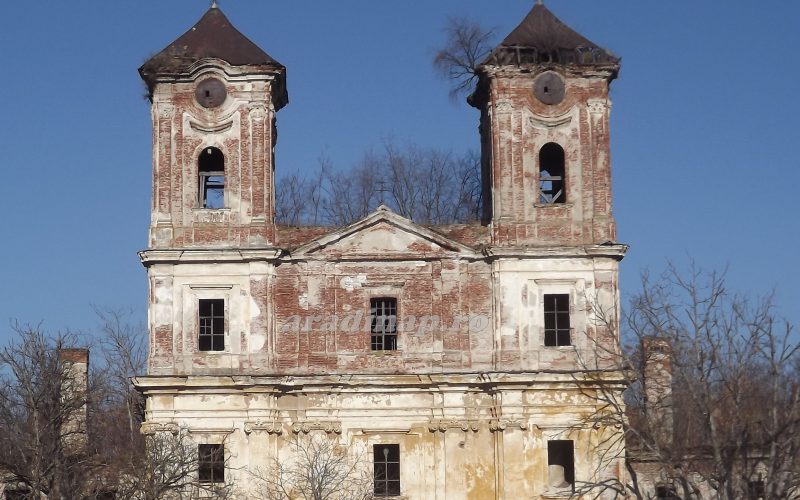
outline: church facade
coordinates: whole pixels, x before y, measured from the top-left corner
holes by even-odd
[[[538,5],[480,66],[478,85],[469,103],[479,110],[484,210],[480,223],[436,227],[422,226],[381,206],[362,220],[342,228],[282,227],[275,221],[276,115],[288,102],[286,68],[236,30],[218,8],[212,7],[190,30],[139,68],[149,90],[153,127],[152,205],[148,249],[139,253],[149,280],[149,358],[147,375],[135,379],[147,402],[143,433],[185,432],[198,447],[200,482],[235,484],[243,498],[253,497],[259,473],[292,460],[293,441],[306,438],[333,440],[370,476],[374,496],[419,499],[566,498],[595,484],[625,480],[623,430],[602,424],[603,403],[592,395],[599,390],[624,391],[624,377],[614,371],[619,344],[613,324],[618,308],[618,267],[628,247],[617,242],[612,207],[609,143],[609,84],[618,76],[619,59],[564,25],[544,5]]]

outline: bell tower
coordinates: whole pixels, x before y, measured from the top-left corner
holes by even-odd
[[[597,244],[615,240],[615,223],[612,215],[609,150],[609,86],[619,72],[619,59],[565,25],[542,4],[537,4],[517,28],[507,36],[478,69],[479,84],[468,102],[481,111],[480,127],[484,194],[484,222],[492,227],[492,243],[496,246],[576,246]]]
[[[151,248],[234,247],[266,247],[274,245],[274,150],[276,138],[276,114],[288,101],[285,68],[234,28],[221,10],[214,4],[191,29],[146,62],[138,71],[147,85],[153,124],[153,192],[149,244]]]
[[[286,69],[236,29],[215,3],[191,29],[146,62],[139,70],[149,92],[153,128],[152,206],[148,249],[139,254],[148,272],[149,287],[150,375],[237,373],[253,362],[268,364],[267,353],[273,346],[265,340],[271,326],[268,293],[273,260],[280,253],[275,242],[274,150],[276,139],[276,113],[287,104]]]

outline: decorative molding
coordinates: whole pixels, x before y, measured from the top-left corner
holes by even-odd
[[[235,428],[187,428],[187,431],[192,434],[232,434],[235,430]]]
[[[451,420],[431,420],[428,425],[429,432],[441,432],[443,433],[450,429],[459,429],[465,432],[469,431],[478,432],[479,428],[479,421],[465,420],[449,419]]]
[[[292,432],[296,434],[302,433],[307,434],[313,431],[318,430],[323,431],[329,434],[334,433],[341,434],[342,430],[341,423],[337,421],[295,421],[292,425]]]
[[[166,423],[148,422],[144,422],[140,428],[140,432],[145,435],[151,435],[162,432],[167,432],[174,435],[178,434],[180,429],[178,425],[170,422]]]
[[[611,105],[609,101],[605,99],[589,99],[587,102],[588,111],[592,114],[602,114],[606,112],[610,109]]]
[[[193,210],[193,222],[201,224],[220,224],[229,223],[231,220],[231,216],[230,209],[211,209],[199,208]]]
[[[570,124],[572,120],[572,116],[570,113],[569,115],[550,118],[538,116],[530,116],[528,119],[528,125],[534,128],[543,129],[552,129],[564,126]]]
[[[402,288],[407,284],[407,279],[402,281],[375,281],[367,283],[366,281],[360,285],[365,288],[379,288],[383,287],[390,288]]]
[[[220,133],[231,129],[233,125],[233,120],[225,123],[207,126],[195,121],[190,121],[189,124],[191,128],[199,132],[206,133]]]
[[[230,284],[205,284],[199,283],[197,284],[189,284],[189,288],[193,290],[232,290],[234,285]]]
[[[174,106],[167,104],[162,104],[159,106],[158,115],[162,118],[171,118],[174,116],[175,108]]]
[[[257,120],[263,120],[267,115],[267,111],[265,107],[261,106],[258,106],[251,108],[249,114],[252,119]]]
[[[494,419],[489,422],[489,427],[490,431],[495,432],[500,432],[504,431],[508,428],[518,428],[523,431],[528,429],[527,425],[524,421],[517,419]]]
[[[533,281],[538,285],[569,285],[573,286],[577,285],[579,278],[535,278]]]
[[[275,434],[279,435],[283,433],[283,426],[281,422],[275,421],[268,422],[260,421],[249,421],[244,423],[244,433],[249,434],[259,431],[264,431],[270,434]]]
[[[495,105],[495,111],[500,112],[504,113],[513,111],[513,107],[511,103],[511,101],[505,100],[500,100],[502,101],[498,101]]]

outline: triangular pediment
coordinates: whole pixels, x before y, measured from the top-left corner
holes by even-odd
[[[322,257],[326,256],[345,259],[376,258],[385,258],[390,259],[403,258],[418,259],[442,257],[447,255],[462,254],[470,255],[475,254],[475,250],[396,214],[383,205],[378,210],[361,220],[349,226],[333,231],[302,246],[291,252],[292,257],[315,256]]]

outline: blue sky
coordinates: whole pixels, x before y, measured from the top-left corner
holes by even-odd
[[[745,2],[549,0],[546,5],[568,25],[624,58],[620,79],[613,84],[612,147],[615,205],[620,240],[632,246],[622,266],[624,293],[635,290],[641,269],[661,270],[667,257],[682,265],[690,255],[704,268],[728,267],[731,287],[744,292],[776,291],[781,312],[798,322],[800,225],[795,192],[800,188],[798,68],[800,1]],[[56,329],[91,331],[97,324],[90,305],[133,308],[140,319],[146,315],[146,275],[135,253],[146,245],[150,189],[150,116],[136,68],[192,25],[209,5],[204,0],[25,2],[6,2],[0,40],[0,87],[5,115],[0,141],[3,162],[0,198],[6,201],[5,236],[1,249],[0,326],[12,318]],[[533,0],[267,1],[222,0],[219,5],[238,28],[288,68],[290,104],[280,112],[277,173],[315,169],[318,157],[328,155],[336,165],[348,165],[387,137],[460,152],[478,146],[476,110],[448,99],[446,83],[436,78],[430,62],[448,16],[471,16],[498,31],[498,40],[511,31],[533,5]],[[1,327],[0,340],[8,338],[9,328]]]

